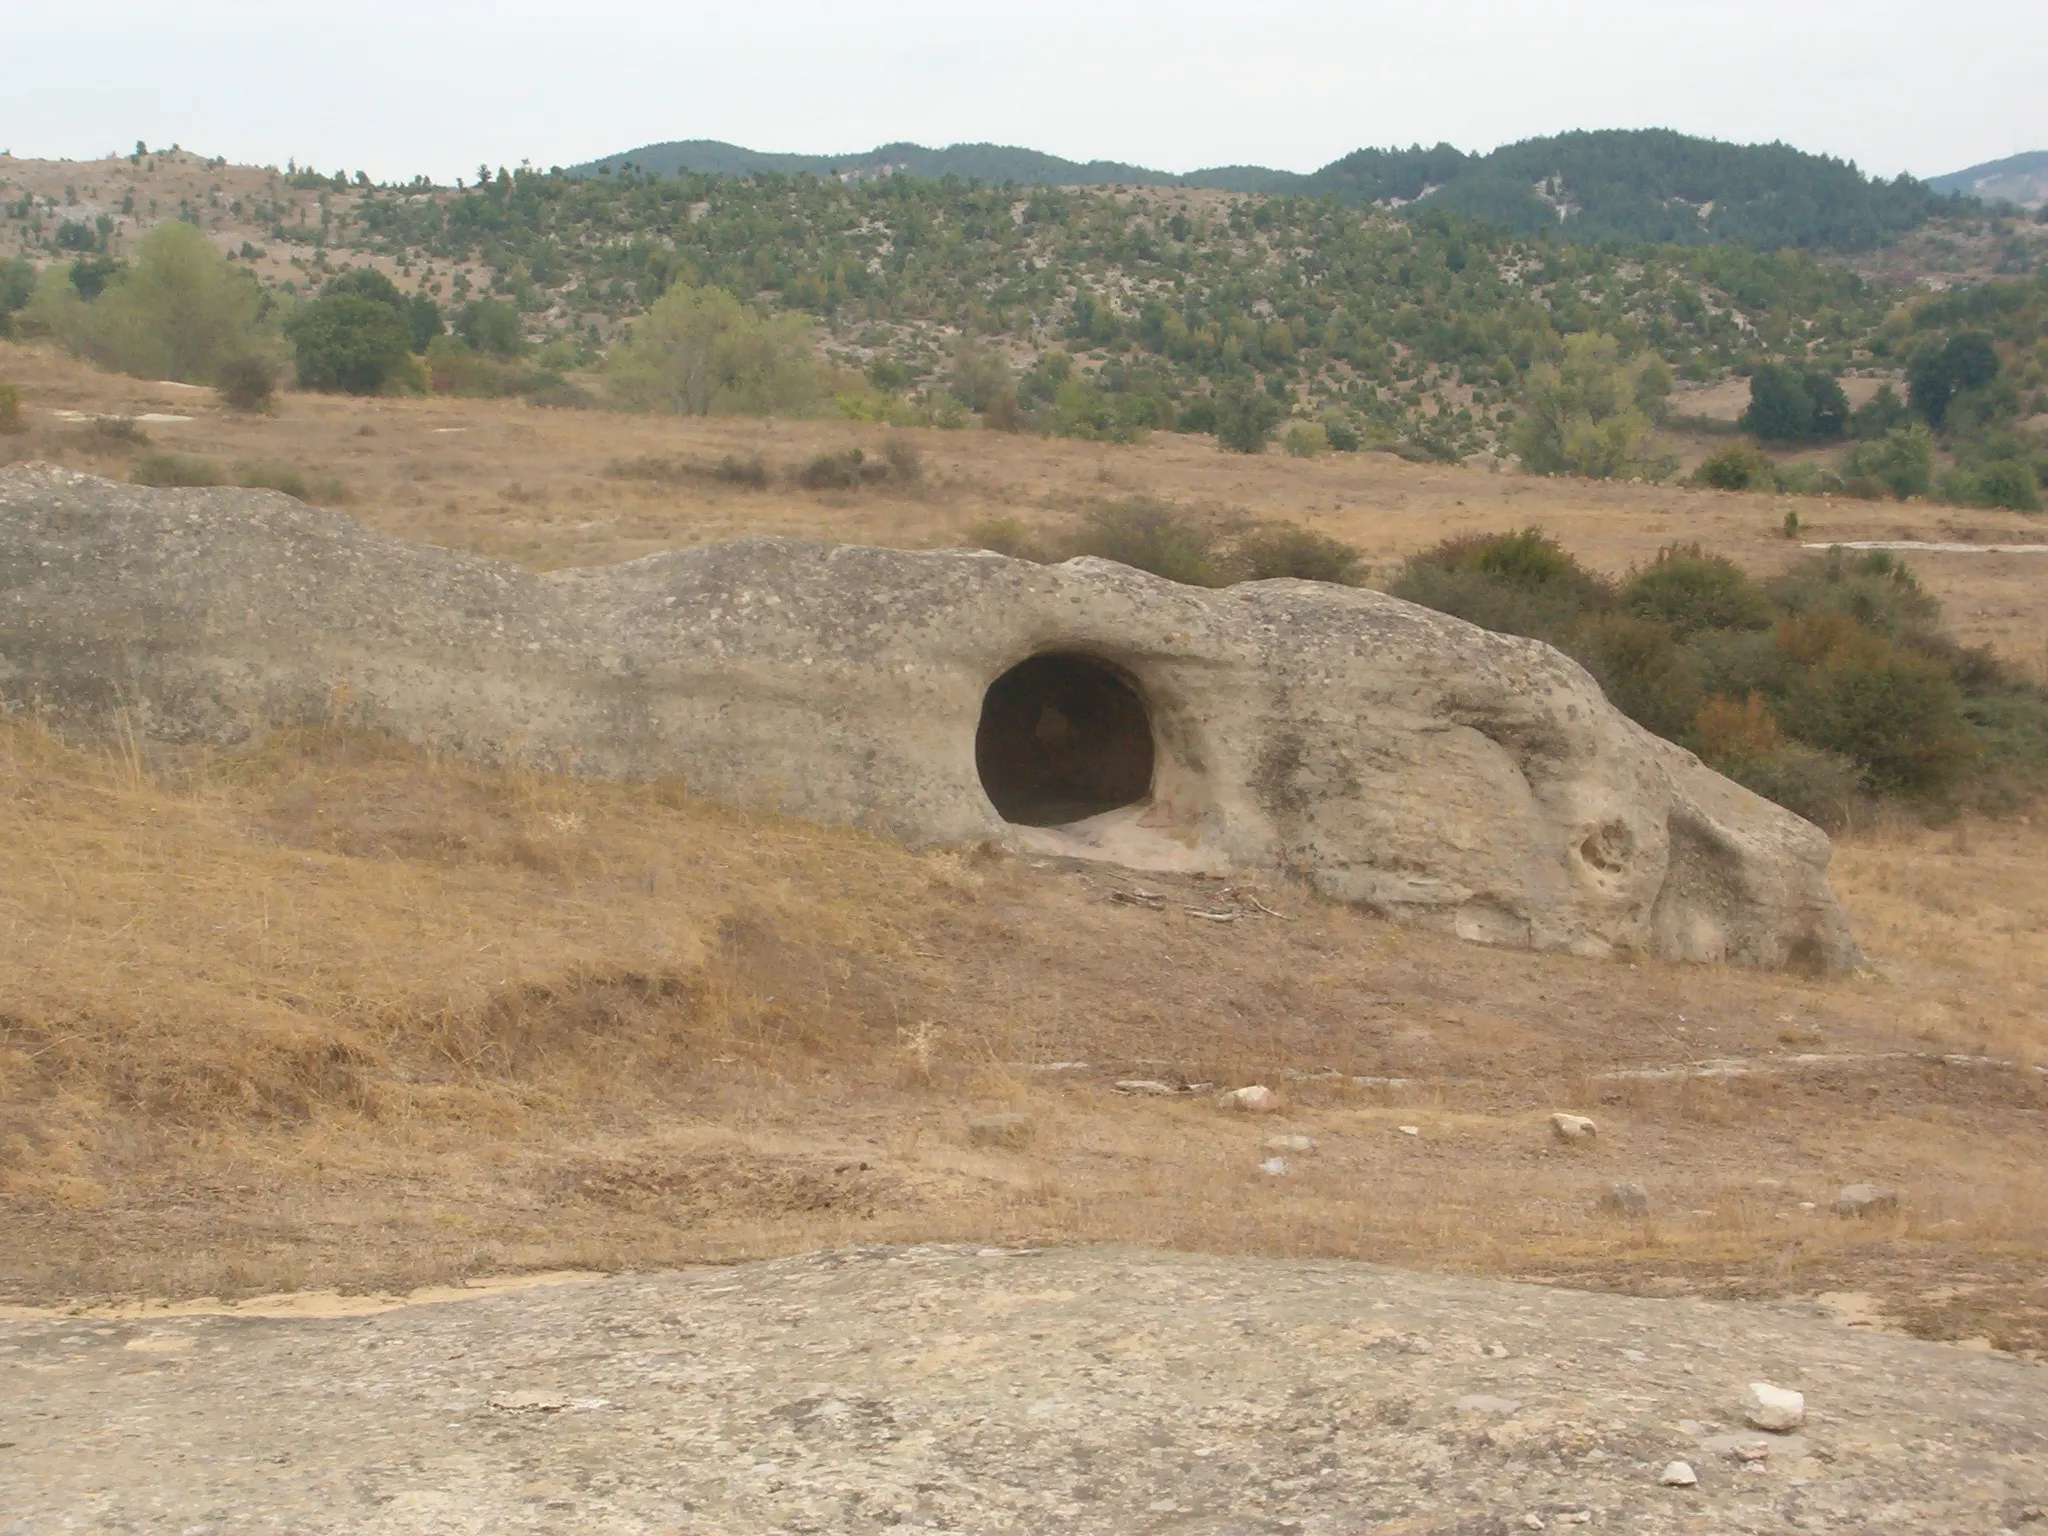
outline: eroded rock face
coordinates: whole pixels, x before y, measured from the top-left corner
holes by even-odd
[[[141,734],[168,742],[230,742],[266,725],[332,718],[339,699],[362,724],[483,759],[524,756],[577,772],[625,778],[679,777],[701,795],[935,844],[994,838],[1166,866],[1280,869],[1332,897],[1492,943],[1831,968],[1855,963],[1855,947],[1825,879],[1828,840],[1812,826],[1732,784],[1618,714],[1583,669],[1546,645],[1490,632],[1377,593],[1286,580],[1200,591],[1095,559],[1044,567],[977,552],[908,552],[759,537],[552,576],[402,541],[272,492],[146,490],[39,466],[0,471],[0,701],[43,708],[60,727],[104,729],[118,709]]]

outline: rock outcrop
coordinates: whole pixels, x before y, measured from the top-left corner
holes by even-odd
[[[38,466],[0,471],[0,702],[43,710],[61,729],[106,729],[120,711],[138,735],[169,743],[228,743],[266,725],[330,719],[340,700],[360,723],[481,759],[528,758],[581,774],[679,778],[703,796],[937,844],[993,839],[1159,867],[1280,870],[1331,897],[1491,943],[1827,969],[1855,963],[1855,947],[1825,879],[1828,840],[1807,823],[1732,784],[1618,714],[1583,670],[1549,646],[1492,633],[1378,593],[1284,580],[1201,591],[1095,559],[1047,567],[976,552],[908,552],[759,537],[550,576],[394,538],[272,492],[146,490]]]

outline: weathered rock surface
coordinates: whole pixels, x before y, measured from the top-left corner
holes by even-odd
[[[1856,1331],[1793,1310],[1610,1297],[1329,1262],[1271,1262],[1094,1250],[1027,1255],[925,1248],[844,1252],[752,1265],[571,1284],[346,1319],[0,1320],[0,1532],[217,1530],[424,1536],[448,1533],[1064,1532],[1450,1536],[1545,1525],[1651,1533],[1820,1531],[1999,1532],[2048,1499],[2048,1370],[2013,1359]],[[1734,1429],[1742,1385],[1765,1371],[1814,1393],[1803,1438],[1748,1464],[1715,1449]],[[1690,1465],[1695,1487],[1658,1486],[1673,1460]]]
[[[1045,567],[974,552],[901,552],[763,537],[665,554],[614,567],[536,575],[489,559],[408,543],[272,492],[148,490],[33,465],[0,471],[0,702],[43,708],[59,726],[106,728],[119,709],[146,738],[229,743],[260,725],[347,717],[414,741],[488,759],[521,756],[582,773],[678,778],[702,795],[933,843],[998,839],[1165,866],[1282,871],[1335,898],[1488,942],[1689,959],[1844,967],[1857,953],[1825,878],[1826,837],[1621,717],[1580,667],[1543,644],[1494,634],[1380,594],[1286,580],[1201,591],[1093,559]]]

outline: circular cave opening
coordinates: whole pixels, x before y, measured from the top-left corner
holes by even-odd
[[[983,787],[1000,815],[1013,824],[1046,827],[1063,825],[1147,799],[1154,772],[1154,743],[1149,712],[1136,691],[1114,668],[1090,656],[1073,653],[1048,653],[1031,657],[998,677],[985,694],[976,741],[976,761]]]

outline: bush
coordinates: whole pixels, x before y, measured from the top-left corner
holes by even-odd
[[[1353,546],[1298,524],[1264,524],[1239,537],[1232,546],[1226,566],[1235,579],[1246,581],[1288,578],[1351,586],[1361,585],[1364,575],[1363,554]]]
[[[325,294],[295,313],[285,326],[296,356],[298,383],[309,388],[363,395],[375,393],[391,381],[403,377],[410,350],[410,333],[392,306],[352,293]]]
[[[1696,485],[1730,491],[1763,490],[1775,489],[1777,468],[1770,457],[1749,444],[1731,443],[1715,451],[1693,473],[1690,480]]]
[[[233,409],[248,412],[261,412],[269,410],[273,402],[276,384],[276,368],[269,358],[253,353],[241,353],[223,360],[216,373],[216,387],[224,403]]]
[[[518,310],[512,305],[500,300],[486,298],[472,301],[458,313],[453,326],[453,333],[474,351],[506,359],[518,357],[525,351],[523,329]]]
[[[610,478],[644,480],[666,485],[679,485],[707,481],[741,486],[751,489],[766,489],[772,477],[765,461],[759,454],[744,458],[728,453],[718,460],[649,455],[627,460],[614,460],[606,466],[604,473]]]
[[[312,504],[339,505],[352,499],[344,483],[333,476],[310,480],[303,472],[287,466],[265,461],[242,461],[235,465],[234,483],[246,488],[275,490]]]
[[[1750,402],[1739,421],[1741,428],[1766,441],[1797,443],[1840,439],[1848,430],[1849,414],[1846,398],[1838,379],[1824,371],[1800,371],[1783,365],[1766,363],[1756,368],[1750,379]]]
[[[1218,432],[1221,417],[1217,402],[1209,396],[1197,396],[1186,404],[1175,420],[1173,430],[1183,434],[1214,434]]]
[[[1535,473],[1565,473],[1597,478],[1639,475],[1654,478],[1659,465],[1646,451],[1651,424],[1646,406],[1655,386],[1646,357],[1624,365],[1616,339],[1590,332],[1566,337],[1559,361],[1535,369],[1525,386],[1523,408],[1508,437],[1524,468]]]
[[[0,434],[16,434],[25,430],[21,409],[21,392],[18,386],[10,382],[0,381]]]
[[[1723,770],[1737,783],[1827,831],[1838,832],[1847,825],[1863,784],[1855,765],[1836,754],[1788,740],[1772,750]]]
[[[131,470],[131,481],[136,484],[155,487],[184,488],[218,486],[228,483],[228,477],[217,463],[203,458],[172,452],[159,451],[146,454],[137,459]]]
[[[808,323],[790,314],[766,319],[720,288],[679,285],[670,289],[635,325],[632,340],[614,348],[606,364],[612,397],[628,408],[701,415],[716,412],[762,413],[807,410],[826,401],[825,379],[814,358]]]
[[[797,472],[797,484],[808,490],[852,489],[862,482],[866,465],[864,452],[858,446],[818,453]]]
[[[2043,509],[2041,488],[2033,465],[2023,458],[1996,459],[1958,469],[1943,477],[1941,488],[1946,499],[1967,505],[2035,512]]]
[[[213,383],[227,359],[271,350],[270,302],[253,276],[219,255],[197,229],[181,220],[166,220],[138,240],[134,265],[116,275],[95,300],[87,303],[55,269],[47,269],[28,310],[46,330],[101,365],[144,378]]]
[[[1394,595],[1500,632],[1565,643],[1588,616],[1612,608],[1614,597],[1609,583],[1583,567],[1553,539],[1533,527],[1514,534],[1459,536],[1409,558],[1389,590]]]
[[[1865,631],[1850,632],[1839,627],[1824,651],[1799,677],[1784,702],[1785,727],[1800,740],[1860,763],[1870,787],[1884,794],[1931,795],[1947,789],[1968,763],[1973,750],[1962,715],[1960,694],[1946,669],[1931,659],[1899,649]],[[1780,645],[1791,652],[1812,633],[1798,634],[1798,621],[1789,623]]]
[[[1187,585],[1214,587],[1227,585],[1229,578],[1217,556],[1215,535],[1173,508],[1140,496],[1121,501],[1101,504],[1090,510],[1066,546],[1067,557],[1084,555],[1107,559]]]
[[[908,487],[922,484],[924,473],[922,452],[912,439],[901,434],[893,433],[884,439],[883,454],[888,476],[894,482]]]
[[[1289,427],[1283,438],[1282,448],[1290,456],[1301,458],[1311,458],[1327,450],[1330,445],[1326,431],[1321,425],[1298,423]]]
[[[968,547],[987,550],[1013,558],[1040,561],[1046,557],[1021,520],[1011,515],[990,515],[977,519],[968,530]]]
[[[1664,625],[1623,613],[1606,613],[1589,618],[1564,648],[1592,673],[1614,707],[1652,732],[1669,740],[1682,740],[1691,731],[1702,706],[1703,696],[1695,661]]]
[[[1284,414],[1283,407],[1269,395],[1246,384],[1239,383],[1229,387],[1216,398],[1216,435],[1220,446],[1230,451],[1248,454],[1263,453],[1273,430]]]
[[[1890,551],[1878,550],[1855,552],[1833,549],[1822,555],[1801,560],[1766,585],[1765,590],[1775,604],[1794,617],[1828,612],[1845,615],[1857,625],[1887,639],[1902,640],[1930,633],[1939,618],[1940,602],[1926,592],[1907,566]]]
[[[1926,494],[1932,483],[1934,454],[1932,434],[1920,423],[1911,423],[1891,429],[1880,439],[1854,446],[1843,460],[1843,476],[1849,483],[1864,479],[1881,486],[1898,500]]]
[[[1334,451],[1344,453],[1358,452],[1362,445],[1360,433],[1350,424],[1341,420],[1332,420],[1324,422],[1323,427],[1329,447]]]
[[[1632,573],[1619,592],[1620,605],[1630,614],[1666,625],[1681,640],[1702,629],[1758,630],[1770,627],[1775,614],[1768,596],[1737,566],[1725,557],[1708,554],[1698,543],[1662,548],[1649,566]]]

